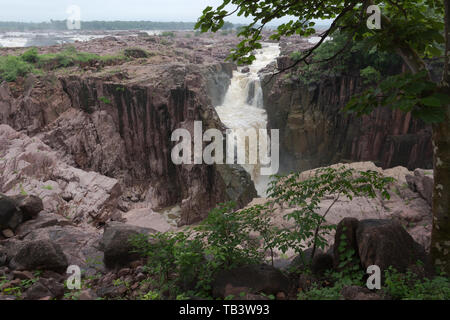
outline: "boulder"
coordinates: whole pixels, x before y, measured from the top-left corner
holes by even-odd
[[[148,234],[155,233],[155,230],[116,222],[111,222],[106,225],[100,244],[100,248],[104,253],[104,263],[107,268],[112,269],[126,267],[132,262],[140,258],[139,254],[132,252],[135,249],[129,240],[134,236],[141,234]]]
[[[261,293],[277,295],[280,292],[289,293],[291,284],[288,278],[280,271],[268,265],[261,264],[263,265],[251,265],[239,267],[228,270],[221,271],[216,275],[212,285],[213,291],[213,296],[219,298],[224,298],[231,294],[238,297],[241,292],[249,293]]]
[[[382,272],[391,266],[401,272],[405,272],[408,268],[417,264],[419,260],[427,266],[429,265],[428,257],[423,247],[418,244],[398,222],[390,220],[382,220],[368,219],[360,221],[356,232],[356,238],[358,246],[358,251],[361,263],[365,270],[369,265],[375,265],[379,266]]]
[[[52,294],[49,289],[39,282],[38,282],[34,284],[25,292],[23,299],[26,300],[39,300],[46,297],[52,297]]]
[[[298,280],[298,290],[305,291],[309,291],[316,283],[317,285],[317,278],[314,276],[310,274],[304,273],[305,274],[300,274]]]
[[[13,271],[13,275],[14,279],[26,280],[30,280],[36,277],[29,271],[19,271],[15,270],[17,271]]]
[[[63,297],[64,293],[64,285],[54,279],[41,278],[38,282],[34,283],[24,294],[24,300],[50,300],[55,298],[58,299]]]
[[[316,275],[323,275],[326,271],[334,269],[333,268],[333,256],[327,253],[323,253],[321,252],[314,255],[313,260],[311,266],[311,271]]]
[[[14,199],[3,194],[0,194],[0,230],[9,229],[15,230],[23,220],[23,215]]]
[[[6,238],[10,238],[14,237],[15,234],[14,233],[11,229],[5,229],[3,230],[2,231],[2,235]]]
[[[348,287],[344,287],[341,291],[341,294],[345,300],[381,300],[381,298],[379,294],[373,292],[366,288],[357,286],[346,286]]]
[[[24,294],[24,300],[42,300],[52,299],[56,298],[57,299],[62,298],[64,294],[64,285],[52,278],[48,279],[44,278],[40,278],[38,282],[34,283]]]
[[[56,220],[47,220],[51,216],[44,215],[40,215],[38,219],[29,221],[20,226],[19,230],[21,230],[20,235],[24,241],[35,241],[40,240],[49,241],[59,246],[62,250],[67,259],[69,265],[78,265],[87,276],[92,275],[104,270],[103,259],[103,252],[98,249],[101,236],[99,230],[88,226],[82,227],[75,226],[65,219],[55,216]],[[11,246],[10,255],[12,257],[19,250]],[[35,223],[28,225],[30,223],[42,220],[40,224]],[[27,228],[21,228],[27,224]]]
[[[11,197],[13,198],[16,203],[18,208],[20,209],[23,215],[23,221],[31,220],[32,219],[36,218],[39,213],[44,209],[42,200],[38,197],[33,195],[19,195]]]
[[[52,270],[58,272],[65,272],[68,266],[67,259],[60,246],[48,240],[37,240],[35,241],[27,241],[20,246],[15,256],[13,256],[9,264],[12,269],[19,270]]]
[[[39,281],[42,284],[51,292],[52,297],[56,298],[60,298],[63,297],[65,288],[64,289],[64,285],[55,279],[51,278],[40,278]]]
[[[406,180],[411,189],[419,193],[423,199],[425,199],[430,206],[432,205],[432,199],[434,183],[433,171],[431,170],[416,169],[414,172],[414,176],[410,175],[406,175]]]

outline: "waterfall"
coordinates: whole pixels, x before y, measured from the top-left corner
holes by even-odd
[[[278,44],[268,43],[263,43],[262,49],[257,50],[255,54],[256,60],[249,66],[239,67],[238,70],[233,72],[231,83],[226,94],[222,105],[216,106],[216,110],[222,122],[230,129],[246,129],[250,128],[261,129],[267,129],[267,115],[264,106],[263,95],[260,78],[258,72],[272,62],[278,57],[280,52]],[[269,181],[268,177],[259,175],[259,166],[246,164],[242,166],[251,176],[257,191],[260,196],[265,196],[267,187]]]

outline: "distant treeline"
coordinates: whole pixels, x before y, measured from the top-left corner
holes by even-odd
[[[81,21],[81,30],[193,30],[196,22],[165,22],[143,21]],[[52,20],[49,22],[40,22],[36,23],[30,22],[0,22],[0,31],[27,31],[50,30],[68,30],[66,20]],[[232,29],[234,24],[227,22],[222,29]]]

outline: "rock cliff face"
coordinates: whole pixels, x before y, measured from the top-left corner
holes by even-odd
[[[359,161],[372,161],[384,168],[403,166],[410,168],[432,168],[431,128],[420,121],[411,118],[411,114],[404,114],[399,111],[393,111],[387,108],[379,108],[370,115],[359,118],[347,115],[341,112],[350,97],[363,87],[361,78],[356,76],[326,77],[321,82],[311,85],[304,85],[297,82],[287,81],[282,74],[271,78],[266,75],[266,84],[263,88],[265,105],[268,115],[268,125],[270,129],[280,129],[280,155],[281,169],[286,172],[304,170],[338,162]],[[286,59],[280,58],[278,65],[282,69]]]
[[[154,209],[161,209],[178,204],[181,208],[180,225],[190,224],[204,218],[217,203],[232,200],[243,206],[256,196],[256,192],[248,174],[240,167],[208,165],[174,165],[171,159],[171,149],[177,142],[171,142],[171,133],[178,128],[187,128],[193,134],[193,122],[202,120],[204,130],[212,128],[224,129],[212,105],[222,99],[229,85],[234,65],[229,63],[211,62],[200,65],[185,63],[146,63],[142,60],[121,65],[119,70],[95,70],[91,72],[61,74],[36,78],[31,76],[21,83],[8,84],[4,81],[0,87],[0,122],[26,134],[38,138],[55,152],[65,164],[87,171],[94,171],[102,175],[118,180],[123,191],[119,207],[124,211],[131,210],[138,201],[141,207],[147,205]]]

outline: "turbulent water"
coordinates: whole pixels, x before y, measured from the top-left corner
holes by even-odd
[[[262,48],[255,53],[256,60],[249,67],[249,72],[245,73],[242,72],[245,67],[239,67],[237,71],[234,71],[230,86],[227,92],[222,105],[215,108],[222,122],[230,129],[247,129],[251,128],[260,129],[266,129],[267,125],[267,115],[265,111],[260,79],[258,72],[272,62],[279,56],[280,52],[278,44],[265,43]],[[268,177],[259,175],[259,165],[242,165],[250,174],[260,197],[265,195],[268,182]]]

